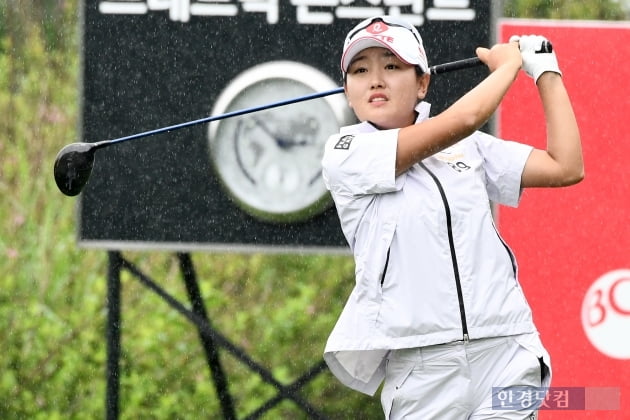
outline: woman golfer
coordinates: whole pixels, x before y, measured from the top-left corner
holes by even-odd
[[[511,391],[539,396],[550,380],[549,357],[540,341],[529,306],[518,283],[516,258],[495,227],[490,202],[517,207],[523,188],[568,186],[583,180],[583,164],[579,131],[554,53],[538,53],[546,39],[540,36],[513,37],[512,42],[475,52],[491,71],[488,77],[439,115],[429,118],[429,104],[423,101],[429,86],[428,64],[421,37],[413,26],[394,17],[384,16],[364,20],[347,34],[341,60],[346,98],[361,123],[344,128],[328,140],[323,159],[323,177],[335,201],[341,225],[355,259],[356,284],[327,343],[324,356],[332,372],[343,384],[372,396],[384,380],[381,399],[386,419],[526,419],[535,417],[536,403],[505,405],[500,397]],[[544,110],[547,127],[547,147],[544,151],[524,144],[502,140],[478,131],[490,118],[522,68],[534,79]]]

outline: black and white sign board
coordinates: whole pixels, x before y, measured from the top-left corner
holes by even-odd
[[[125,0],[118,1],[86,0],[83,9],[83,52],[81,141],[92,142],[120,137],[214,115],[332,89],[341,85],[339,59],[346,31],[363,19],[378,14],[400,15],[416,25],[423,37],[431,65],[473,56],[476,46],[490,44],[491,2],[461,0],[352,2],[311,0]],[[321,181],[320,164],[324,141],[341,126],[355,122],[344,96],[340,94],[148,137],[98,151],[91,177],[79,201],[79,244],[85,247],[112,249],[234,250],[343,252],[347,248],[334,207]],[[483,68],[433,76],[429,97],[435,114],[454,101],[487,73]]]

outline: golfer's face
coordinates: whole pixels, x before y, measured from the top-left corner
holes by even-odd
[[[399,128],[413,124],[415,118],[414,109],[419,99],[425,96],[428,83],[428,76],[417,76],[414,66],[404,63],[388,49],[374,47],[363,50],[356,55],[348,68],[346,86],[346,94],[350,105],[360,121],[368,121],[383,129]]]

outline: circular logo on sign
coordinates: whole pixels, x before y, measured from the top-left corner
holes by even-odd
[[[607,356],[618,359],[630,359],[630,341],[627,334],[630,330],[630,269],[620,269],[606,273],[595,281],[586,293],[582,305],[582,324],[587,337],[595,348]]]

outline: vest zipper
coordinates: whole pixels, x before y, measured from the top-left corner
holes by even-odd
[[[445,211],[447,227],[447,231],[451,257],[453,267],[455,283],[457,292],[461,322],[462,326],[463,340],[467,342],[469,338],[462,290],[454,242],[452,230],[452,225],[450,207],[443,188],[438,178],[421,162],[418,164],[428,173],[435,183],[442,199]]]
[[[390,257],[390,252],[391,248],[388,248],[387,254],[386,256],[386,260],[381,278],[381,281],[380,284],[382,288],[384,283],[388,267],[388,265]]]
[[[504,247],[510,259],[515,279],[517,278],[517,268],[515,258],[511,250],[505,241],[503,240],[496,227],[494,227],[496,233],[498,238]]]

